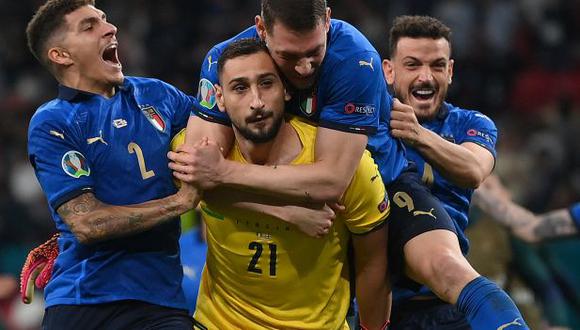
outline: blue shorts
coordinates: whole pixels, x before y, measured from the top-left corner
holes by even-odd
[[[454,223],[441,203],[422,182],[414,164],[411,164],[397,179],[387,186],[390,200],[391,210],[388,222],[388,240],[389,268],[393,284],[417,291],[422,286],[407,277],[404,272],[404,246],[411,239],[425,232],[440,229],[448,230],[457,234]],[[409,202],[409,197],[412,201],[412,206]]]
[[[472,330],[464,314],[457,310],[455,306],[444,302],[438,299],[430,299],[428,300],[410,300],[393,308],[390,318],[391,322],[389,330],[415,330],[419,329],[424,330]]]
[[[72,329],[95,330],[103,329],[112,330],[126,330],[139,329],[158,330],[183,329],[191,330],[193,326],[193,321],[191,316],[189,316],[186,310],[175,309],[133,300],[125,300],[115,302],[90,305],[59,305],[47,307],[42,324],[42,330],[61,330]]]

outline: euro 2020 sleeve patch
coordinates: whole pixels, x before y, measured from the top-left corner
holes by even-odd
[[[82,176],[90,176],[90,169],[87,162],[86,158],[80,152],[73,150],[66,152],[62,158],[61,164],[63,169],[66,174],[74,178],[79,178]]]

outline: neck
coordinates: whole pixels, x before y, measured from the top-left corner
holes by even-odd
[[[59,79],[59,83],[65,86],[76,89],[82,91],[100,95],[106,98],[110,98],[115,95],[116,89],[115,90],[116,85],[111,83],[100,81],[96,81],[90,80],[86,78],[79,74],[67,74],[69,75],[64,75]]]
[[[291,163],[300,152],[302,148],[301,142],[296,132],[290,123],[284,121],[277,135],[271,141],[264,143],[255,143],[244,138],[235,131],[236,138],[241,152],[245,159],[251,164],[266,165],[282,165]]]

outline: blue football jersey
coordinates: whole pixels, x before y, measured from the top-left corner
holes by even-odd
[[[466,142],[471,142],[489,150],[495,159],[496,156],[495,146],[497,139],[497,129],[493,121],[488,117],[476,111],[467,110],[456,107],[448,103],[444,103],[437,117],[433,120],[421,123],[424,127],[436,133],[446,140],[459,145]],[[456,229],[462,253],[467,254],[469,247],[469,242],[464,232],[468,223],[468,213],[473,189],[460,188],[445,178],[434,168],[424,160],[420,153],[411,147],[407,147],[407,157],[416,164],[424,182],[430,187],[433,195],[439,199],[453,221]],[[393,287],[393,301],[400,301],[419,294],[432,294],[425,286],[419,292]]]
[[[111,99],[62,86],[59,87],[59,97],[41,106],[31,119],[28,136],[28,153],[37,177],[48,200],[52,216],[61,235],[59,242],[60,253],[56,261],[52,278],[45,290],[46,306],[61,304],[93,304],[128,299],[133,299],[175,308],[186,308],[181,282],[183,276],[179,253],[179,219],[140,234],[89,245],[80,244],[56,211],[60,205],[86,192],[92,192],[102,202],[114,205],[137,204],[176,193],[166,155],[172,137],[186,125],[196,99],[159,80],[127,77]]]
[[[436,133],[446,140],[459,145],[466,142],[472,142],[488,150],[496,158],[495,146],[497,139],[497,129],[493,121],[488,117],[476,111],[465,110],[454,106],[448,103],[444,103],[436,119],[422,123],[422,126]],[[470,201],[474,190],[459,187],[442,176],[439,172],[426,162],[419,152],[411,147],[407,147],[407,158],[416,164],[425,184],[431,188],[433,195],[439,199],[450,216],[454,221],[458,234],[461,248],[464,254],[467,254],[469,246],[468,241],[464,233],[468,223],[468,214]]]
[[[291,91],[292,99],[287,105],[286,110],[315,122],[320,126],[333,129],[369,135],[368,148],[378,165],[385,184],[393,181],[407,165],[402,144],[398,139],[393,139],[389,132],[390,111],[392,104],[392,99],[388,92],[382,69],[380,56],[364,35],[351,25],[343,21],[332,19],[328,37],[327,52],[319,70],[317,82],[311,90]],[[217,64],[218,58],[230,42],[244,38],[258,38],[256,27],[250,27],[236,36],[213,47],[208,53],[202,65],[197,95],[198,105],[195,111],[200,118],[226,125],[230,124],[227,114],[220,112],[216,105],[214,84],[218,84]]]
[[[575,224],[578,229],[579,232],[580,230],[580,202],[577,202],[570,207],[570,213]]]

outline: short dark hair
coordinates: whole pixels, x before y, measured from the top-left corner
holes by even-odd
[[[220,56],[218,60],[218,77],[220,77],[226,62],[231,59],[237,58],[237,57],[250,55],[260,53],[258,52],[263,52],[269,55],[269,51],[264,41],[257,38],[244,38],[232,42],[226,47]]]
[[[448,42],[451,49],[451,43],[450,39],[451,35],[451,29],[447,26],[437,19],[429,16],[411,16],[405,15],[396,17],[391,28],[389,38],[389,49],[391,58],[394,54],[399,40],[404,37],[415,38],[429,38],[435,39],[445,38]]]
[[[294,31],[300,32],[312,30],[320,23],[325,21],[327,4],[326,0],[261,0],[261,14],[267,31],[271,34],[273,26],[277,21],[281,23],[286,27]]]
[[[26,31],[28,46],[31,52],[38,61],[45,66],[50,69],[50,63],[46,57],[46,49],[48,40],[53,36],[56,31],[62,28],[65,23],[64,17],[68,14],[86,5],[95,5],[95,0],[47,0],[36,12],[27,25]]]

